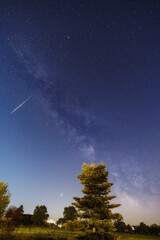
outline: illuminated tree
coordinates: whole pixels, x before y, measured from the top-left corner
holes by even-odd
[[[10,202],[10,197],[11,195],[8,189],[8,183],[5,183],[1,181],[0,184],[0,216],[1,218],[4,214],[7,207]]]
[[[78,220],[69,221],[65,224],[66,228],[71,230],[80,229],[84,231],[86,234],[80,237],[82,239],[103,239],[114,240],[119,237],[115,234],[116,229],[114,225],[112,220],[114,220],[123,217],[117,213],[112,213],[112,209],[121,205],[119,204],[111,204],[110,201],[116,197],[108,195],[111,191],[111,186],[114,184],[108,182],[108,176],[109,172],[105,170],[106,166],[103,164],[98,165],[94,164],[88,165],[84,163],[82,166],[82,173],[76,176],[80,181],[80,183],[84,185],[84,189],[81,192],[85,195],[82,197],[74,197],[75,203],[71,203],[76,207],[77,211]]]

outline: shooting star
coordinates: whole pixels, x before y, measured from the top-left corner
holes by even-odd
[[[14,109],[9,113],[12,114],[16,111],[29,100],[32,96],[31,96],[28,98],[19,105]]]

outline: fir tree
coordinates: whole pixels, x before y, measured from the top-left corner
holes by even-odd
[[[84,163],[82,166],[82,173],[76,176],[81,181],[79,182],[85,186],[82,192],[84,196],[80,198],[78,197],[74,197],[75,203],[71,203],[76,207],[77,211],[78,220],[68,221],[66,225],[66,228],[71,230],[80,229],[86,233],[80,238],[89,239],[103,239],[114,240],[118,238],[117,234],[115,234],[116,229],[112,221],[121,217],[121,215],[117,213],[112,213],[112,209],[121,205],[119,204],[111,204],[110,201],[116,197],[108,195],[111,191],[111,186],[114,184],[108,182],[108,176],[109,172],[105,170],[106,166],[103,164],[98,165],[94,164],[88,165]]]

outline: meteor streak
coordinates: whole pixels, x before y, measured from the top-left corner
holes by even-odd
[[[9,113],[12,114],[16,111],[24,104],[33,96],[31,96],[28,98],[19,105],[14,109]]]

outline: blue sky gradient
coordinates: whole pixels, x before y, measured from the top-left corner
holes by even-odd
[[[1,180],[9,183],[10,190],[12,194],[11,205],[18,206],[23,203],[25,213],[33,213],[35,206],[43,204],[47,206],[50,217],[57,219],[63,215],[63,209],[71,204],[74,196],[81,196],[82,187],[75,176],[80,173],[83,162],[90,163],[94,160],[98,163],[105,163],[110,173],[109,180],[113,182],[112,193],[117,196],[116,202],[123,204],[118,210],[123,214],[125,223],[136,224],[142,221],[148,224],[156,223],[160,224],[159,210],[160,206],[160,177],[159,173],[160,167],[160,90],[160,72],[159,68],[160,56],[160,37],[159,33],[160,25],[160,5],[158,0],[152,1],[78,1],[19,1],[0,1],[1,9],[0,66],[0,161],[1,165],[0,170]],[[11,115],[12,111],[30,96],[29,100]]]

